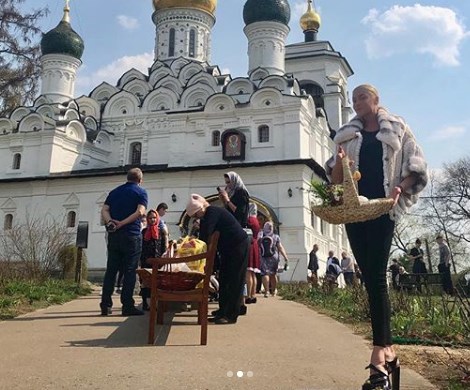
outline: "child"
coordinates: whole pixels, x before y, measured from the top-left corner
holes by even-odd
[[[147,259],[151,258],[160,257],[164,251],[165,234],[159,223],[159,214],[154,210],[150,210],[147,214],[147,226],[143,229],[142,234],[143,240],[142,244],[141,263],[141,268],[151,268],[151,265],[147,263]],[[142,286],[140,293],[142,297],[142,309],[148,312],[149,308],[147,298],[150,298],[151,290],[149,286]]]

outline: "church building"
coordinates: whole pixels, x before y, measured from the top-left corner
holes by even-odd
[[[144,172],[144,187],[148,192],[151,209],[161,202],[168,203],[169,211],[165,217],[172,239],[183,235],[190,221],[184,210],[191,193],[200,193],[210,202],[218,202],[216,186],[223,186],[223,174],[232,170],[240,174],[263,220],[273,220],[290,259],[290,269],[281,275],[283,280],[305,280],[309,253],[314,243],[319,244],[320,272],[324,271],[328,250],[334,250],[337,255],[348,246],[344,227],[324,223],[310,212],[311,196],[308,190],[311,179],[323,180],[325,176],[323,165],[333,151],[331,136],[352,114],[348,99],[348,78],[354,73],[346,59],[327,41],[317,39],[321,19],[309,0],[305,4],[306,12],[299,21],[305,37],[303,42],[286,45],[291,14],[288,0],[248,0],[239,10],[245,24],[243,32],[247,42],[248,68],[245,76],[224,74],[216,64],[211,63],[211,40],[218,0],[153,0],[154,11],[151,16],[156,28],[154,59],[146,73],[131,68],[113,85],[103,82],[84,96],[74,96],[76,75],[86,43],[72,28],[69,5],[67,0],[62,21],[42,37],[42,81],[40,94],[31,106],[17,107],[8,117],[0,118],[0,213],[2,231],[24,222],[27,216],[39,218],[50,216],[64,223],[64,230],[75,233],[79,221],[89,222],[87,257],[89,269],[99,271],[106,267],[105,230],[100,217],[100,211],[108,192],[125,181],[125,173],[131,167],[139,166]]]

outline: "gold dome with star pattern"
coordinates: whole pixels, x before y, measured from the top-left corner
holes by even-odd
[[[321,23],[321,19],[319,14],[315,11],[312,8],[311,4],[312,0],[308,0],[308,7],[307,12],[303,15],[302,16],[300,20],[300,25],[303,31],[312,31],[310,30],[318,31],[320,27]]]
[[[202,10],[214,16],[217,4],[217,0],[153,0],[153,4],[156,11],[161,10],[173,8],[189,8]]]

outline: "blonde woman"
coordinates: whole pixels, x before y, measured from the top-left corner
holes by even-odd
[[[358,194],[371,199],[388,197],[394,199],[395,204],[391,212],[374,220],[346,225],[347,235],[354,255],[362,273],[369,299],[373,339],[373,348],[369,364],[370,376],[363,386],[363,390],[382,389],[399,389],[399,363],[392,345],[392,339],[390,327],[390,305],[387,287],[386,270],[395,222],[403,214],[418,200],[418,193],[422,191],[427,182],[427,168],[423,154],[410,129],[403,119],[388,112],[380,103],[379,94],[376,88],[364,83],[353,90],[353,107],[357,115],[348,123],[338,130],[334,140],[337,145],[337,152],[327,163],[327,170],[332,182],[337,184],[343,181],[342,159],[347,156],[352,160],[353,168],[359,170],[362,177],[358,184]],[[392,373],[392,381],[388,378]]]

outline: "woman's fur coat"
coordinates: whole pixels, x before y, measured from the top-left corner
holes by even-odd
[[[427,183],[427,167],[422,150],[417,144],[412,132],[402,118],[389,113],[385,108],[380,107],[377,114],[380,129],[376,138],[382,142],[383,150],[384,186],[385,193],[388,198],[392,188],[400,184],[402,180],[412,174],[417,178],[415,184],[405,192],[400,195],[398,203],[390,212],[391,219],[396,220],[411,206],[417,202],[419,193],[423,190]],[[353,160],[356,170],[359,165],[359,156],[362,140],[361,132],[363,125],[359,118],[355,117],[337,131],[334,141],[337,145],[342,146],[349,158]],[[326,162],[327,176],[331,175],[332,169],[336,162],[336,154]]]

